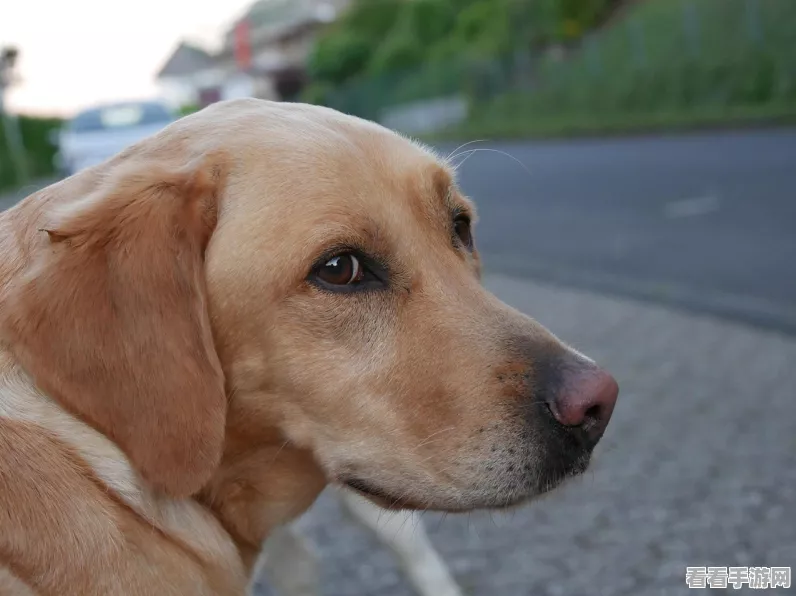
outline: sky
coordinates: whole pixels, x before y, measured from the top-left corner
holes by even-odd
[[[22,80],[7,91],[6,99],[9,109],[15,112],[67,116],[82,108],[98,102],[157,97],[155,75],[182,38],[209,45],[217,43],[224,29],[251,4],[252,0],[4,0],[0,12],[0,45],[13,44],[21,51],[16,71]]]

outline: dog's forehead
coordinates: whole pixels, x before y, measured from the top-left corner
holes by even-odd
[[[276,250],[269,239],[278,235],[299,260],[311,260],[329,245],[354,240],[368,248],[419,246],[432,242],[448,242],[452,215],[462,212],[472,215],[472,205],[458,193],[452,168],[432,150],[376,124],[330,110],[313,106],[242,102],[241,109],[232,110],[234,103],[207,115],[208,132],[213,130],[219,142],[219,121],[226,121],[222,134],[235,163],[222,207],[222,230],[217,230],[217,240],[229,237],[229,245],[259,254]]]
[[[381,214],[387,218],[410,218],[418,222],[449,220],[452,213],[472,210],[472,205],[458,190],[453,169],[431,149],[415,141],[371,123],[352,118],[341,122],[342,130],[335,130],[344,136],[344,142],[334,134],[316,147],[321,154],[321,160],[330,166],[330,172],[338,175],[333,183],[338,187],[334,199],[337,205],[348,203],[354,208],[363,208],[374,218]]]
[[[347,206],[353,209],[383,210],[394,213],[397,207],[406,206],[420,217],[441,216],[451,210],[451,204],[459,203],[452,169],[430,149],[376,124],[315,106],[292,105],[288,106],[269,106],[267,110],[238,116],[245,134],[236,136],[243,150],[243,159],[247,164],[246,178],[261,183],[263,188],[276,186],[281,190],[289,186],[291,202],[310,201],[316,212],[328,204],[332,210]]]
[[[333,217],[371,228],[371,233],[401,243],[417,243],[421,237],[431,240],[435,237],[447,243],[453,218],[459,213],[472,213],[472,207],[469,201],[461,196],[457,188],[453,171],[431,151],[408,140],[391,133],[388,135],[359,139],[362,144],[360,158],[349,160],[345,154],[337,153],[335,157],[341,161],[339,170],[346,173],[338,179],[339,191],[330,197],[329,212]]]

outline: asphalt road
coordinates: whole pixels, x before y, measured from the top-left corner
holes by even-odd
[[[485,258],[486,271],[539,279],[658,301],[796,334],[796,128],[771,130],[593,140],[471,144],[462,149],[460,179],[466,192],[476,199],[481,213],[476,238]],[[8,206],[16,197],[0,198],[0,208]],[[446,155],[455,147],[441,147]],[[480,149],[468,157],[467,150]]]
[[[770,130],[602,140],[471,144],[461,150],[487,148],[468,157],[460,167],[460,179],[466,192],[476,199],[481,213],[476,238],[485,258],[487,271],[530,277],[656,300],[796,333],[796,129]]]

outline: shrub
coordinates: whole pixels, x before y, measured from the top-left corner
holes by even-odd
[[[53,159],[57,149],[50,143],[49,134],[61,126],[61,120],[53,118],[38,118],[22,116],[19,119],[19,126],[25,151],[25,159],[29,176],[33,179],[52,175],[54,171]],[[0,189],[8,189],[23,183],[17,177],[10,149],[7,144],[3,121],[0,118]]]
[[[368,63],[372,50],[365,36],[354,31],[342,31],[323,38],[315,46],[309,60],[309,74],[313,79],[336,84],[341,84],[361,73]]]

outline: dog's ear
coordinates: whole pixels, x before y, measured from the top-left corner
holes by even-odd
[[[191,495],[206,483],[220,459],[223,447],[226,405],[223,375],[212,337],[206,302],[203,255],[216,223],[218,194],[224,181],[225,156],[211,154],[175,171],[151,162],[117,166],[99,190],[51,214],[29,269],[5,301],[4,326],[11,334],[11,347],[39,387],[76,415],[107,435],[121,447],[143,478],[157,488],[176,497]]]

